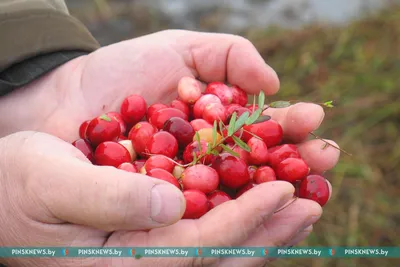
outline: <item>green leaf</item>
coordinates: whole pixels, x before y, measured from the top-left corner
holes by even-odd
[[[228,130],[228,136],[232,136],[234,132],[235,126],[237,115],[237,114],[235,111],[232,115],[232,116],[229,123]]]
[[[220,155],[219,154],[219,152],[215,150],[212,150],[211,153],[212,154],[216,156]]]
[[[212,151],[212,147],[211,144],[207,143],[207,149],[206,154],[209,155],[210,155]]]
[[[221,144],[221,146],[224,150],[225,151],[236,157],[240,157],[240,155],[236,152],[231,149],[225,145],[223,144]]]
[[[246,111],[246,112],[243,113],[237,120],[235,124],[234,133],[236,132],[245,125],[246,120],[249,118],[250,113]]]
[[[249,146],[243,141],[237,137],[236,136],[232,136],[233,139],[235,143],[236,144],[243,149],[248,152],[251,152],[251,150]]]
[[[254,123],[260,116],[262,114],[262,110],[261,109],[257,109],[246,121],[245,123],[246,125],[250,125]]]
[[[263,115],[259,117],[254,123],[254,124],[261,123],[267,121],[271,119],[271,117],[267,115]]]
[[[200,136],[198,132],[199,131],[196,131],[195,136],[196,140],[198,143],[199,150],[201,151],[201,146],[202,148],[201,144],[201,141]]]
[[[221,135],[223,136],[224,125],[222,121],[219,121],[219,127]]]
[[[261,91],[258,97],[258,107],[259,109],[263,109],[265,102],[265,93],[262,91]]]
[[[112,121],[110,117],[104,114],[99,117],[101,120],[102,120],[110,122]]]
[[[192,163],[193,165],[197,163],[197,156],[196,152],[193,152],[193,159]]]
[[[329,108],[333,108],[334,107],[333,102],[334,101],[328,101],[322,104],[324,105],[324,106]]]
[[[269,104],[269,106],[273,108],[285,108],[291,106],[291,103],[288,101],[276,101]]]
[[[217,135],[217,123],[218,122],[214,121],[213,130],[212,134],[213,140],[212,146],[214,147],[216,145]]]

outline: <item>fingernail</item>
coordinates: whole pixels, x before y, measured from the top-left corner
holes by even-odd
[[[158,184],[153,187],[151,194],[151,218],[155,221],[162,224],[174,222],[180,219],[184,211],[185,203],[182,194],[179,190],[175,188],[171,185],[165,184]]]

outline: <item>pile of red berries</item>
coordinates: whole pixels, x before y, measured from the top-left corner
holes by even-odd
[[[248,104],[248,96],[239,86],[229,86],[220,82],[209,83],[203,93],[199,81],[189,77],[183,77],[178,86],[178,98],[167,104],[156,103],[149,106],[140,95],[130,95],[123,101],[119,112],[110,112],[82,123],[79,130],[80,139],[72,143],[94,164],[110,166],[133,173],[139,173],[166,181],[174,185],[182,191],[186,200],[186,210],[183,218],[190,219],[199,218],[217,205],[238,197],[258,184],[282,179],[297,186],[296,196],[311,199],[323,206],[329,199],[329,188],[325,178],[319,175],[309,175],[310,170],[294,144],[283,144],[283,131],[281,125],[262,112],[269,106],[264,104],[264,94],[260,93],[257,103]]]

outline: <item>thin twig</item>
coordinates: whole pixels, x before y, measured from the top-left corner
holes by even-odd
[[[299,198],[295,196],[293,200],[286,205],[284,206],[278,210],[273,213],[275,214],[285,209],[294,203],[294,202]]]
[[[334,147],[336,149],[337,149],[342,152],[349,156],[351,156],[353,155],[340,148],[336,146],[331,144],[325,140],[314,133],[312,132],[308,133],[316,138],[324,142],[326,145]]]

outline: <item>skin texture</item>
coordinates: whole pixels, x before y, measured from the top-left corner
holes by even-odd
[[[0,170],[8,170],[1,173],[0,210],[9,214],[0,214],[0,246],[155,246],[167,244],[173,246],[264,246],[293,245],[302,240],[309,234],[322,212],[318,204],[309,200],[299,200],[278,213],[272,214],[291,199],[294,189],[290,184],[281,181],[266,183],[253,188],[236,200],[223,203],[198,220],[179,220],[184,211],[185,205],[182,194],[177,188],[163,181],[109,167],[90,165],[83,154],[65,141],[71,142],[78,138],[78,128],[83,121],[109,111],[117,111],[124,97],[133,93],[142,95],[149,104],[169,101],[176,97],[176,87],[180,78],[184,76],[192,76],[205,82],[224,81],[240,86],[249,93],[257,93],[262,88],[269,96],[279,90],[279,82],[276,74],[264,61],[250,42],[238,36],[177,31],[165,31],[105,47],[87,56],[76,59],[55,70],[27,87],[16,91],[0,100],[0,111],[13,110],[13,116],[1,117],[2,136],[21,130],[42,131],[58,137],[53,137],[44,133],[21,132],[0,139]],[[318,172],[329,170],[337,163],[339,151],[331,147],[321,150],[322,141],[304,141],[308,131],[316,130],[324,117],[323,110],[315,105],[302,103],[285,109],[265,111],[281,124],[286,134],[285,138],[300,142],[299,149],[307,164]],[[220,266],[259,266],[265,264],[264,259],[225,259],[143,258],[139,260],[124,258],[56,259],[0,259],[10,265],[23,266],[185,266],[191,265]],[[156,194],[151,194],[153,189],[159,189]],[[153,229],[144,232],[139,229]]]

